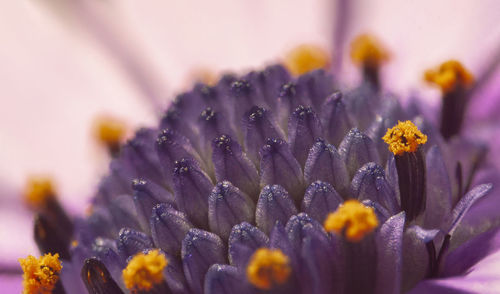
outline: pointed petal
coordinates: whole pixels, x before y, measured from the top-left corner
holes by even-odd
[[[321,107],[321,119],[322,125],[324,129],[326,139],[333,145],[338,146],[344,137],[347,132],[351,129],[353,125],[347,111],[340,90],[327,97],[324,103]]]
[[[255,200],[257,199],[259,192],[259,176],[255,167],[253,164],[242,151],[240,146],[237,142],[227,135],[223,134],[213,140],[212,145],[213,152],[212,155],[212,160],[215,168],[216,178],[219,182],[226,180],[230,182]]]
[[[258,201],[256,211],[256,222],[258,227],[263,231],[268,234],[274,226],[276,222],[286,223],[291,216],[297,213],[295,205],[286,190],[282,187],[278,185],[269,186],[269,185],[263,188]]]
[[[309,150],[312,146],[317,138],[322,137],[322,127],[318,117],[312,108],[299,105],[292,113],[288,122],[288,138],[291,151],[299,163],[304,166]]]
[[[417,282],[425,278],[429,265],[429,256],[426,247],[426,243],[433,241],[439,231],[437,230],[425,230],[418,226],[411,226],[404,231],[403,240],[403,249],[404,247],[402,277],[403,275],[402,288],[402,292],[404,293],[414,287]]]
[[[138,218],[144,231],[150,232],[149,221],[153,207],[160,203],[169,203],[170,206],[175,203],[173,196],[166,190],[150,181],[135,179],[132,184],[134,192],[134,202]]]
[[[247,263],[254,251],[261,247],[266,247],[269,242],[269,238],[262,231],[246,222],[241,223],[241,224],[234,226],[231,232],[228,243],[229,243],[229,258],[230,264],[239,267],[244,267]]]
[[[117,242],[117,247],[119,255],[121,256],[123,260],[127,260],[131,256],[146,249],[153,248],[154,246],[150,238],[144,233],[127,228],[124,228],[120,230]]]
[[[335,211],[340,204],[344,201],[340,196],[335,190],[329,183],[319,181],[315,181],[307,188],[301,205],[301,210],[308,214],[317,221],[321,223],[325,220],[327,215],[331,212]]]
[[[361,201],[367,199],[374,201],[384,206],[388,210],[391,215],[400,211],[395,194],[388,182],[386,181],[384,169],[376,163],[370,162],[359,169],[356,173],[351,183],[351,197],[355,198]]]
[[[356,128],[350,130],[348,134],[344,138],[340,144],[338,151],[341,157],[345,162],[348,173],[351,178],[354,176],[355,172],[365,164],[369,162],[373,162],[378,163],[379,159],[378,153],[375,146],[373,142],[369,137],[362,133]]]
[[[297,81],[297,85],[304,90],[304,91],[309,98],[316,112],[319,112],[324,101],[327,96],[333,91],[334,91],[333,78],[329,73],[322,69],[318,69],[316,70],[310,71],[300,76]]]
[[[288,144],[284,141],[279,139],[268,139],[265,146],[263,146],[260,152],[261,159],[260,163],[261,171],[261,186],[276,184],[280,185],[288,191],[294,200],[298,202],[302,199],[305,188],[301,167],[290,151]]]
[[[441,275],[445,277],[457,276],[465,274],[472,268],[472,266],[487,256],[497,251],[500,244],[500,229],[496,228],[483,233],[466,242],[446,256],[446,261]]]
[[[227,122],[227,119],[223,113],[216,111],[210,107],[208,107],[202,111],[200,117],[199,115],[198,124],[200,129],[200,133],[202,145],[202,149],[211,150],[211,143],[214,139],[223,134],[227,134],[231,137],[235,138],[235,134],[231,127]]]
[[[340,156],[334,146],[325,142],[323,139],[317,139],[310,151],[304,169],[304,175],[306,183],[310,184],[314,181],[319,180],[330,183],[337,191],[345,197],[349,196],[348,184],[349,179],[344,161]]]
[[[245,147],[246,152],[254,163],[259,164],[260,162],[259,151],[265,144],[267,138],[276,138],[283,139],[284,137],[283,133],[274,120],[274,118],[271,112],[264,108],[254,106],[245,114],[244,118],[243,127]]]
[[[492,184],[483,184],[475,187],[464,195],[456,205],[451,214],[450,218],[445,224],[443,228],[444,231],[453,236],[453,233],[468,210],[472,205],[476,201],[489,193],[492,188]]]
[[[193,226],[188,220],[185,214],[176,210],[165,204],[160,204],[153,208],[150,220],[151,232],[155,246],[170,254],[177,255],[180,253],[182,241],[187,233]]]
[[[173,174],[175,163],[175,161],[185,158],[190,158],[198,160],[200,159],[191,143],[187,138],[175,131],[170,129],[163,129],[158,136],[155,143],[155,148],[165,176],[169,185],[173,187]]]
[[[251,198],[227,181],[223,181],[216,184],[209,197],[209,208],[208,212],[209,226],[211,231],[221,236],[223,240],[227,240],[234,225],[244,222],[248,222],[253,223],[255,214],[255,205]]]
[[[452,207],[451,186],[444,160],[442,156],[441,152],[437,146],[433,146],[428,151],[426,155],[426,163],[427,175],[432,175],[427,177],[426,187],[427,191],[426,210],[425,209],[424,227],[429,228],[435,228],[440,226],[449,216]]]
[[[305,227],[311,227],[310,229],[315,231],[318,234],[323,234],[326,238],[326,233],[323,229],[321,224],[304,213],[300,213],[291,217],[286,224],[285,229],[293,249],[296,252],[301,252],[302,242],[305,236],[304,229],[305,231]]]
[[[250,286],[246,280],[244,275],[235,267],[227,265],[213,264],[209,269],[207,273],[205,278],[204,289],[204,294],[230,294],[237,293],[246,294],[250,293]]]
[[[193,224],[199,227],[204,228],[208,227],[208,197],[213,187],[212,183],[206,174],[202,171],[201,171],[197,163],[189,159],[182,159],[175,162],[174,175],[174,188],[176,201],[179,210],[185,213]]]
[[[203,293],[204,278],[207,271],[212,264],[217,263],[225,263],[226,261],[224,243],[218,236],[212,233],[197,229],[190,229],[182,243],[182,260],[184,272],[190,289],[195,293]]]
[[[396,294],[400,293],[402,279],[401,272],[403,264],[403,258],[402,254],[403,250],[403,232],[405,221],[405,213],[402,212],[388,219],[381,227],[377,237],[377,273],[378,271],[375,294]]]

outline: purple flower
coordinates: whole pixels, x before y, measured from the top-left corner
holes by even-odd
[[[40,193],[46,204],[41,207],[35,225],[35,239],[42,253],[57,252],[63,260],[62,286],[71,293],[120,293],[129,291],[143,293],[287,293],[396,293],[441,287],[434,279],[465,275],[475,264],[498,249],[496,224],[466,230],[460,225],[471,206],[491,190],[492,184],[470,185],[480,169],[478,152],[485,152],[481,145],[469,143],[460,137],[463,115],[449,116],[439,128],[428,122],[413,108],[404,108],[395,96],[382,92],[378,72],[386,54],[372,54],[381,48],[371,38],[363,37],[354,44],[362,52],[353,56],[363,70],[363,82],[353,89],[341,87],[329,72],[319,68],[294,77],[279,63],[241,76],[226,74],[213,86],[198,84],[190,91],[177,96],[160,121],[157,128],[144,128],[116,151],[108,175],[101,180],[91,211],[85,218],[69,221],[51,193]],[[466,70],[454,63],[428,79],[443,88],[444,99],[454,99],[443,106],[442,115],[451,115],[468,92],[469,80],[463,79]]]

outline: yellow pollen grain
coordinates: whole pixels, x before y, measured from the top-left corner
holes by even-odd
[[[109,116],[101,116],[96,118],[94,122],[94,135],[97,141],[102,144],[106,146],[115,146],[119,144],[124,140],[126,133],[126,127],[123,121],[113,117]]]
[[[467,87],[471,86],[474,82],[474,78],[472,74],[458,61],[454,60],[450,60],[443,63],[436,69],[431,69],[427,70],[424,74],[424,78],[426,81],[436,85],[441,88],[442,92],[446,93],[454,90],[458,86]]]
[[[348,200],[338,207],[336,211],[329,214],[324,223],[324,227],[326,231],[342,235],[349,241],[354,242],[359,242],[368,234],[375,230],[378,225],[378,221],[373,208],[364,205],[356,200]]]
[[[357,37],[351,42],[350,47],[350,57],[354,64],[372,67],[378,67],[383,63],[389,60],[390,55],[386,49],[378,42],[376,38],[371,35],[367,34],[362,34]]]
[[[51,294],[59,278],[59,274],[62,268],[58,254],[53,255],[49,253],[42,256],[38,259],[30,255],[26,258],[19,259],[19,261],[23,271],[23,294]]]
[[[293,75],[297,76],[308,72],[314,70],[319,69],[323,69],[327,68],[330,64],[330,59],[328,54],[325,50],[320,47],[313,45],[308,44],[304,44],[296,47],[289,52],[285,57],[284,63],[287,68]]]
[[[161,283],[163,280],[163,270],[168,264],[167,258],[156,249],[148,252],[147,254],[141,253],[136,254],[130,261],[125,269],[123,270],[122,275],[123,280],[127,289],[134,291],[146,291],[152,289],[154,285]]]
[[[386,133],[382,138],[388,145],[388,149],[395,155],[401,155],[405,153],[409,153],[414,152],[418,149],[418,146],[427,143],[427,136],[422,133],[411,121],[408,120],[403,122],[399,121],[397,125],[390,129],[388,129]]]
[[[275,285],[281,285],[287,281],[291,273],[290,260],[281,250],[277,249],[259,248],[252,256],[247,266],[246,272],[248,281],[257,288],[264,290],[269,290]]]
[[[46,203],[48,199],[55,196],[55,190],[53,182],[51,178],[44,176],[32,176],[27,179],[24,194],[24,199],[26,203],[30,206],[34,208],[40,208]]]

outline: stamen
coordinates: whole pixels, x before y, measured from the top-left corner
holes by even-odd
[[[425,80],[436,85],[440,87],[444,94],[452,91],[459,87],[466,88],[472,85],[474,81],[474,77],[459,61],[455,60],[450,60],[443,63],[436,69],[431,69],[426,71],[424,75]]]
[[[378,220],[373,208],[365,206],[360,202],[356,200],[348,200],[338,207],[336,211],[329,214],[324,223],[324,227],[326,231],[342,235],[349,241],[354,242],[359,242],[367,235],[374,231],[378,224]]]
[[[103,145],[103,146],[107,147],[112,156],[115,156],[119,151],[120,144],[123,142],[126,134],[126,129],[125,125],[122,121],[110,116],[101,116],[96,119],[94,123],[94,134],[96,141]]]
[[[439,68],[435,70],[430,70],[426,71],[424,77],[427,81],[435,84],[441,88],[443,94],[441,114],[441,120],[440,131],[443,137],[447,139],[459,133],[464,119],[465,112],[467,101],[469,94],[468,88],[474,83],[474,79],[472,75],[467,69],[463,67],[461,63],[455,60],[452,60],[442,63]]]
[[[395,155],[401,155],[404,153],[415,152],[419,145],[425,144],[427,141],[427,136],[421,133],[418,129],[410,120],[404,122],[398,121],[397,125],[387,131],[385,135],[382,139],[389,145],[389,150]]]
[[[308,44],[304,44],[294,48],[289,52],[285,58],[284,63],[285,65],[292,74],[296,76],[301,75],[307,72],[318,69],[326,69],[330,63],[330,59],[327,52],[320,47]]]
[[[246,270],[247,274],[247,278],[251,284],[260,289],[265,290],[270,290],[274,286],[284,284],[288,279],[291,273],[290,260],[281,250],[277,249],[260,248],[251,257]]]
[[[55,190],[53,182],[49,177],[43,176],[33,176],[28,178],[24,194],[24,198],[26,202],[30,207],[35,208],[41,208],[46,204],[48,200],[55,197]]]
[[[415,125],[410,121],[403,122],[399,121],[397,125],[387,131],[386,135],[382,138],[389,146],[389,150],[394,153],[399,185],[401,202],[401,209],[406,212],[407,221],[409,222],[417,218],[425,210],[426,196],[426,181],[425,160],[424,155],[419,146],[427,142],[427,136],[421,133]]]
[[[24,273],[23,276],[23,294],[50,294],[54,290],[59,279],[59,274],[62,268],[62,266],[58,258],[58,254],[53,255],[49,253],[37,259],[30,255],[27,258],[19,259],[20,264]]]
[[[389,53],[373,36],[366,34],[362,34],[354,39],[351,43],[351,48],[350,55],[353,63],[363,68],[363,78],[368,83],[376,90],[380,90],[379,69],[382,64],[389,60]]]
[[[154,286],[159,284],[164,280],[163,273],[163,269],[167,266],[168,262],[164,255],[159,252],[159,250],[150,250],[147,254],[141,253],[136,254],[130,261],[125,269],[124,269],[122,274],[125,285],[129,290],[136,290],[143,291],[151,290]]]
[[[354,63],[361,66],[378,67],[389,59],[389,54],[387,50],[382,46],[374,36],[367,34],[362,34],[355,38],[351,43],[351,48],[350,55],[353,62]]]

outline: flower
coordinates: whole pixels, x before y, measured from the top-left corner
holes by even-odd
[[[473,177],[477,169],[461,169],[475,162],[478,146],[466,151],[450,139],[461,141],[458,130],[437,129],[412,110],[405,110],[395,96],[382,93],[378,76],[380,63],[374,62],[372,54],[361,54],[364,82],[352,89],[338,90],[339,86],[327,70],[317,69],[293,76],[281,65],[277,64],[240,76],[229,74],[222,76],[215,86],[197,84],[192,90],[177,96],[160,121],[158,128],[143,128],[122,146],[111,163],[109,175],[102,179],[88,215],[74,221],[74,232],[57,228],[65,216],[50,208],[58,205],[43,205],[37,222],[36,241],[42,252],[58,252],[69,266],[62,281],[68,292],[79,293],[84,287],[74,281],[80,268],[83,285],[92,293],[122,293],[126,288],[135,293],[257,293],[261,290],[277,293],[399,293],[426,286],[430,279],[464,274],[473,265],[499,246],[493,242],[497,230],[464,232],[457,238],[455,234],[470,207],[491,190],[491,183],[471,187],[464,179]],[[446,94],[463,95],[461,83],[457,82]],[[455,181],[449,175],[448,166],[457,167]],[[481,243],[489,244],[484,250],[475,251]],[[67,239],[72,236],[76,241],[69,247]],[[55,197],[44,197],[53,202],[58,202]]]

